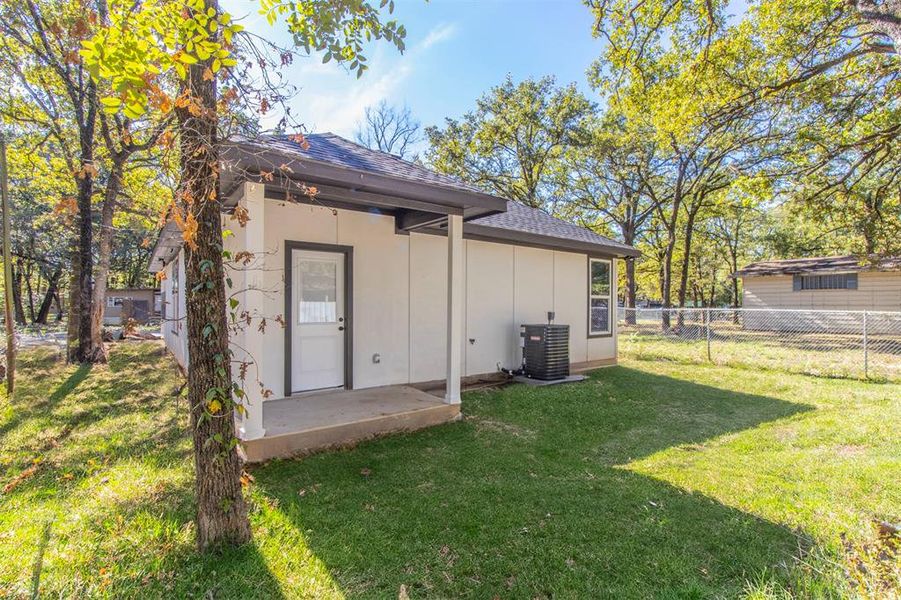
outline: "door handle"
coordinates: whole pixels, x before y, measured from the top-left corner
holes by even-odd
[[[344,331],[345,328],[343,326],[339,326],[338,329],[340,331]]]

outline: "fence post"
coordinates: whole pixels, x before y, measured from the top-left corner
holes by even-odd
[[[863,341],[864,363],[864,374],[865,378],[868,378],[868,311],[865,310],[863,313]]]
[[[710,309],[709,307],[705,309],[706,330],[707,356],[709,362],[712,362],[711,349],[711,326]]]

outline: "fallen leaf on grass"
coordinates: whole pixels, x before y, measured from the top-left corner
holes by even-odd
[[[407,589],[405,584],[401,584],[398,595],[398,600],[409,600],[409,596],[407,592]]]

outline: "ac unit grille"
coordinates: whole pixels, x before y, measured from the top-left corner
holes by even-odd
[[[566,378],[569,374],[569,325],[543,324],[541,325],[521,325],[521,332],[524,338],[523,353],[525,363],[524,368],[526,376],[543,380],[550,380]]]

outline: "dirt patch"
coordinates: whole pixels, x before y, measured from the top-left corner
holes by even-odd
[[[515,437],[528,438],[534,437],[537,433],[532,430],[515,425],[506,422],[488,419],[472,416],[468,416],[465,420],[473,422],[480,431],[487,431],[511,435]]]
[[[836,456],[845,457],[856,457],[862,455],[867,451],[867,447],[859,445],[847,444],[840,445],[835,448],[834,452]]]
[[[875,535],[868,541],[852,541],[846,536],[842,534],[842,542],[847,564],[846,571],[856,590],[865,598],[897,598],[901,582],[901,525],[882,519],[873,519],[872,524]]]

